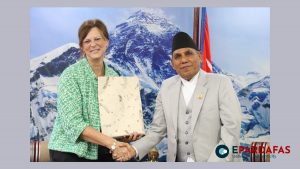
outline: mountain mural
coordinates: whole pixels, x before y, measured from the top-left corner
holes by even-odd
[[[181,30],[164,17],[145,11],[139,10],[131,15],[126,21],[116,26],[114,30],[110,33],[110,46],[107,52],[105,63],[123,76],[138,76],[140,80],[142,105],[145,124],[145,129],[149,128],[153,116],[156,96],[162,81],[176,74],[170,63],[172,37]],[[52,131],[57,111],[56,107],[57,91],[56,87],[59,77],[65,68],[74,63],[80,59],[80,51],[78,45],[74,43],[69,43],[39,57],[30,60],[30,140],[48,140]],[[263,140],[269,142],[270,130],[270,76],[264,76],[256,72],[250,72],[245,76],[238,76],[223,70],[213,62],[213,69],[214,73],[223,74],[231,78],[241,104],[243,119],[241,133],[241,144],[248,145],[253,141]],[[167,145],[166,138],[157,146],[160,154],[160,161],[165,161]],[[246,155],[243,160],[248,161]]]

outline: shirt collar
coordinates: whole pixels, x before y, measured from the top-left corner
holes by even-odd
[[[183,85],[183,86],[192,85],[196,85],[196,83],[197,83],[200,72],[199,70],[198,73],[189,81],[186,80],[181,77],[180,78]]]

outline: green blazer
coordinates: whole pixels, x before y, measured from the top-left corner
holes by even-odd
[[[100,131],[101,127],[100,120],[98,98],[98,81],[96,76],[93,72],[86,58],[84,58],[64,70],[59,80],[58,87],[57,110],[58,110],[53,129],[50,138],[48,148],[52,150],[74,153],[81,157],[93,160],[98,158],[98,146],[95,144],[89,143],[83,140],[79,137],[85,127],[90,126]],[[105,76],[118,76],[118,74],[112,69],[105,65]]]

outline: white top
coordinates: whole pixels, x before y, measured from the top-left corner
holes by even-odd
[[[182,94],[183,94],[186,105],[188,105],[190,101],[196,87],[198,79],[200,72],[200,71],[189,81],[186,80],[181,77],[180,78],[182,83],[181,88]]]
[[[181,77],[180,78],[182,82],[181,90],[184,97],[184,98],[186,105],[188,105],[192,97],[197,84],[198,79],[200,72],[200,71],[189,81],[186,80]],[[193,158],[189,157],[187,158],[187,162],[195,162]]]

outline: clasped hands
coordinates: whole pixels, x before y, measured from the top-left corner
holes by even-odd
[[[133,141],[140,139],[143,135],[144,134],[140,134],[135,132],[128,136],[122,137],[120,140],[119,138],[117,144],[116,142],[116,147],[112,152],[112,158],[117,161],[127,161],[131,159],[136,156],[136,152],[134,148],[129,144],[127,143]]]
[[[136,151],[135,150],[132,146],[127,143],[122,142],[118,142],[117,141],[115,150],[112,151],[112,158],[117,161],[127,161],[131,159],[136,155]]]

